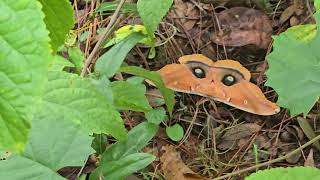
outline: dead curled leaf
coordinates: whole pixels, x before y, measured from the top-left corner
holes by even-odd
[[[162,163],[161,167],[163,172],[164,178],[167,180],[204,180],[207,178],[202,177],[194,172],[187,166],[185,165],[180,156],[179,152],[176,151],[174,146],[168,145],[167,145],[162,147],[162,150],[166,151],[163,154],[160,158],[161,163]]]
[[[232,46],[237,46],[254,45],[262,49],[267,49],[271,41],[272,29],[272,24],[268,16],[257,10],[249,8],[243,7],[234,7],[221,12],[217,14],[218,21],[218,25],[220,26],[220,30],[212,34],[211,39],[213,42],[219,45]]]

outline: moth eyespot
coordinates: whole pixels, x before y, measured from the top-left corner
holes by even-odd
[[[205,78],[206,76],[205,72],[202,68],[198,67],[194,68],[192,70],[193,73],[196,77],[202,79],[200,78]]]
[[[227,86],[231,86],[236,83],[236,78],[232,75],[228,74],[230,75],[225,75],[222,80],[222,83]]]

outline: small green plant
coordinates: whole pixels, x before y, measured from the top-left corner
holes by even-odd
[[[273,50],[267,57],[269,68],[267,72],[268,79],[266,85],[267,85],[275,89],[279,96],[277,104],[290,110],[291,115],[296,115],[302,113],[306,116],[311,109],[318,100],[320,93],[320,83],[319,79],[320,75],[320,55],[318,50],[320,43],[320,35],[319,31],[320,25],[320,0],[315,0],[316,13],[314,14],[317,24],[315,25],[303,25],[291,28],[277,36],[274,37]],[[317,32],[314,31],[318,28]]]

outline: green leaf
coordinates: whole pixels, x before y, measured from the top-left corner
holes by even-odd
[[[123,124],[123,121],[119,114],[110,103],[104,101],[105,97],[101,94],[91,82],[91,80],[82,78],[75,74],[71,74],[63,72],[49,72],[49,78],[43,98],[43,109],[41,112],[43,116],[54,116],[57,114],[63,114],[67,119],[75,122],[81,124],[82,127],[88,130],[92,133],[100,134],[101,133],[110,134],[120,140],[126,139],[126,131]]]
[[[118,142],[112,145],[103,153],[102,158],[102,162],[104,162],[115,161],[131,154],[136,153],[146,146],[151,139],[155,136],[158,130],[158,126],[154,124],[146,122],[143,122],[138,125],[129,131],[128,135],[128,139],[126,141]]]
[[[261,170],[245,178],[245,180],[267,180],[271,179],[282,180],[288,180],[290,179],[299,180],[314,179],[312,180],[320,179],[320,170],[316,168],[312,167],[296,167],[284,168],[280,167],[278,168],[274,168],[266,170]]]
[[[4,161],[0,161],[0,179],[13,180],[38,179],[49,179],[60,180],[64,179],[55,172],[63,167],[70,166],[83,166],[88,156],[94,152],[90,146],[92,139],[86,132],[83,132],[79,125],[76,125],[70,121],[66,120],[63,116],[52,116],[48,119],[36,119],[34,120],[30,131],[29,138],[25,151],[21,156],[15,155]]]
[[[99,91],[101,95],[103,95],[105,98],[106,102],[111,103],[109,104],[113,104],[113,94],[112,89],[110,85],[111,84],[109,79],[104,76],[102,78],[98,80],[94,79],[91,79],[91,83],[96,86],[97,91]]]
[[[100,57],[99,57],[95,66],[95,72],[102,76],[112,77],[118,70],[120,67],[125,58],[131,49],[144,37],[142,34],[138,33],[133,33],[127,37],[122,41],[114,46]]]
[[[94,138],[95,137],[93,141],[91,146],[94,150],[95,148],[95,150],[98,155],[102,154],[106,149],[108,145],[108,137],[104,134],[94,134]]]
[[[157,28],[163,17],[166,15],[170,8],[173,2],[173,0],[160,0],[162,1],[156,0],[138,0],[137,5],[137,7],[139,14],[140,15],[144,25],[145,25],[150,36],[151,35],[152,35]],[[155,9],[156,6],[156,11]]]
[[[286,30],[286,32],[295,37],[295,39],[299,40],[299,41],[307,43],[314,39],[315,36],[317,31],[316,30],[316,25],[312,24],[309,24],[305,25],[300,25],[291,27]]]
[[[147,46],[155,46],[155,35],[153,34],[152,36],[148,36],[148,33],[144,25],[127,25],[120,28],[116,31],[115,31],[112,39],[107,40],[104,46],[102,47],[106,48],[118,43],[122,41],[129,36],[134,33],[140,33],[144,35],[144,37],[137,43],[140,43]]]
[[[130,110],[142,112],[146,112],[152,110],[152,107],[150,106],[148,101],[145,95],[146,91],[146,87],[143,84],[135,85],[131,83],[124,81],[115,81],[111,83],[111,84],[114,100],[114,105],[118,108],[124,110]]]
[[[164,108],[160,107],[155,109],[154,109],[146,113],[145,116],[148,121],[148,122],[158,125],[163,121],[166,119],[166,112]]]
[[[95,12],[111,11],[115,11],[119,3],[120,2],[116,2],[114,1],[112,2],[107,2],[101,3],[99,7],[97,8]],[[126,13],[137,13],[137,5],[134,3],[124,3],[122,7],[123,12]]]
[[[269,65],[269,69],[267,72],[268,80],[266,85],[271,86],[278,93],[279,97],[277,103],[281,106],[289,109],[292,116],[302,113],[305,115],[309,112],[315,103],[319,99],[320,91],[320,54],[319,50],[320,44],[320,33],[317,33],[313,40],[309,40],[301,39],[296,33],[299,31],[289,31],[282,33],[278,36],[274,37],[273,52],[268,55],[267,58]],[[320,12],[318,12],[314,15],[317,21],[317,30],[320,26]],[[318,0],[314,2],[320,2]]]
[[[74,14],[73,9],[69,1],[67,0],[39,0],[43,7],[43,9],[42,9],[45,14],[45,18],[44,20],[49,31],[50,31],[51,45],[54,52],[56,52],[59,46],[63,44],[65,40],[67,33],[73,28],[74,22]]]
[[[84,58],[85,58],[83,53],[79,47],[70,47],[68,50],[69,58],[71,62],[75,65],[76,71],[79,75],[84,65]]]
[[[166,103],[167,108],[171,116],[173,110],[174,104],[174,92],[171,90],[165,87],[160,75],[156,72],[152,72],[144,69],[142,68],[131,66],[125,66],[127,67],[122,67],[121,66],[120,71],[123,72],[137,76],[144,77],[142,78],[148,79],[153,82],[160,91],[164,97],[164,99]]]
[[[172,139],[174,141],[179,141],[183,138],[184,134],[184,130],[183,129],[179,124],[175,124],[175,125],[166,128],[166,132],[170,139]]]
[[[126,177],[139,170],[144,168],[156,159],[156,157],[150,154],[144,153],[134,153],[136,154],[131,154],[120,159],[115,161],[106,162],[102,162],[103,164],[96,169],[90,176],[90,180],[94,180],[101,179],[111,179],[113,180],[118,179],[122,179]]]
[[[145,78],[140,77],[136,76],[134,76],[129,78],[126,80],[126,81],[130,83],[135,85],[139,85],[143,83],[145,79]]]
[[[49,65],[49,70],[52,71],[61,71],[66,67],[74,67],[74,65],[66,59],[58,55],[56,55],[55,54],[54,59]]]
[[[0,5],[0,80],[0,149],[8,151],[17,152],[22,152],[27,138],[28,131],[30,127],[30,122],[37,107],[37,103],[45,82],[48,64],[51,60],[48,32],[43,21],[44,15],[41,10],[39,2],[31,0],[21,0],[17,1],[13,0],[1,0]]]

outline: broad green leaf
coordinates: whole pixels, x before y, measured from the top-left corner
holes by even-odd
[[[111,77],[117,72],[125,58],[131,49],[144,37],[142,34],[138,33],[134,33],[125,38],[125,39],[114,46],[100,57],[99,57],[95,66],[95,72],[99,74],[97,75]]]
[[[154,109],[146,113],[145,112],[145,116],[148,121],[148,122],[158,125],[163,121],[166,119],[166,112],[164,108],[160,107],[155,109]]]
[[[273,52],[268,55],[267,58],[269,64],[269,68],[267,72],[268,80],[266,85],[271,86],[278,93],[279,97],[277,103],[281,106],[289,109],[292,116],[302,113],[305,115],[309,112],[315,103],[319,99],[320,91],[320,54],[319,50],[320,44],[320,34],[318,31],[313,40],[309,40],[301,39],[296,33],[299,31],[289,31],[282,33],[278,36],[274,37]],[[320,12],[318,12],[314,15],[317,21],[317,30],[320,26]],[[319,0],[314,1],[319,3]]]
[[[145,95],[146,91],[146,89],[145,85],[141,84],[135,85],[125,81],[115,81],[111,83],[111,88],[113,93],[114,105],[118,108],[124,110],[130,110],[142,112],[147,112],[153,109],[150,105]]]
[[[80,74],[81,71],[84,65],[84,58],[85,58],[83,53],[79,47],[70,47],[68,50],[69,58],[71,62],[75,65],[76,71],[76,72]]]
[[[75,74],[71,74],[63,72],[49,72],[49,78],[43,98],[43,107],[45,111],[41,111],[43,116],[53,116],[57,114],[63,114],[67,119],[75,122],[81,124],[82,127],[88,130],[92,133],[100,134],[101,133],[110,134],[120,140],[124,140],[126,137],[126,131],[124,127],[122,119],[119,114],[112,105],[104,100],[105,98],[96,88],[91,82],[91,80],[82,78]]]
[[[41,10],[40,2],[32,0],[1,0],[0,5],[0,92],[0,149],[15,152],[21,152],[27,139],[27,135],[30,127],[30,122],[37,107],[37,103],[45,82],[48,65],[51,59],[48,32],[43,21],[44,15]]]
[[[145,25],[150,36],[151,35],[152,35],[157,28],[163,17],[166,15],[170,8],[173,2],[173,0],[160,0],[162,1],[156,0],[138,0],[137,5],[137,7],[139,14],[140,15],[144,25]]]
[[[107,2],[101,3],[99,7],[97,8],[95,12],[111,11],[115,11],[119,3],[120,2],[116,2],[114,1],[112,2]],[[123,12],[126,13],[137,13],[137,5],[134,3],[124,3],[122,7]]]
[[[293,36],[298,40],[302,42],[308,43],[309,42],[314,39],[315,36],[317,31],[316,29],[316,25],[312,24],[308,24],[304,25],[300,25],[291,27],[286,30],[286,32]]]
[[[287,168],[279,167],[278,168],[274,168],[266,170],[261,170],[245,178],[245,180],[267,180],[271,179],[282,180],[287,180],[291,179],[298,180],[315,180],[320,179],[320,170],[316,168],[312,167],[291,167]]]
[[[137,76],[144,77],[142,78],[148,79],[153,82],[160,91],[164,97],[164,99],[166,103],[167,108],[170,114],[172,113],[174,105],[174,92],[171,90],[165,87],[164,83],[163,82],[159,73],[146,70],[142,68],[131,66],[125,66],[127,67],[122,67],[121,66],[120,71],[123,72]]]
[[[45,179],[60,180],[64,179],[55,172],[63,167],[70,166],[83,166],[88,156],[94,152],[90,146],[92,139],[88,134],[81,129],[79,125],[67,120],[62,116],[52,116],[47,119],[36,119],[33,121],[25,151],[22,155],[14,155],[6,160],[4,161],[0,161],[0,179],[12,180],[39,179]]]
[[[176,124],[172,126],[166,128],[166,132],[170,139],[172,139],[174,141],[179,141],[183,138],[184,134],[184,131],[182,127],[180,126],[182,125]]]
[[[44,20],[48,29],[50,31],[51,45],[54,53],[55,52],[56,52],[59,46],[63,44],[65,40],[67,33],[73,28],[74,22],[74,14],[73,9],[69,1],[67,0],[39,0],[43,7],[43,9],[42,9],[45,14],[45,18]]]
[[[98,80],[94,79],[91,79],[92,84],[95,85],[96,89],[100,92],[100,94],[104,96],[106,101],[107,102],[111,104],[113,104],[113,94],[112,89],[110,85],[110,80],[104,76],[102,78]]]
[[[138,42],[140,43],[149,46],[155,46],[155,37],[154,33],[152,37],[148,36],[148,33],[146,29],[143,25],[127,25],[120,28],[116,31],[114,33],[114,37],[111,39],[107,40],[104,46],[102,47],[106,48],[111,46],[120,42],[130,35],[134,33],[140,33],[144,35],[144,37]]]
[[[158,130],[158,126],[151,123],[145,122],[143,122],[138,125],[129,131],[127,140],[122,142],[118,142],[112,145],[103,153],[102,158],[102,162],[104,162],[115,161],[131,154],[136,153],[146,146],[151,139],[155,136]]]
[[[126,177],[139,170],[144,168],[151,163],[156,159],[156,157],[150,154],[144,153],[134,153],[136,154],[131,154],[122,158],[118,160],[107,162],[100,162],[101,164],[90,176],[90,180],[105,179],[115,180],[122,179]]]

